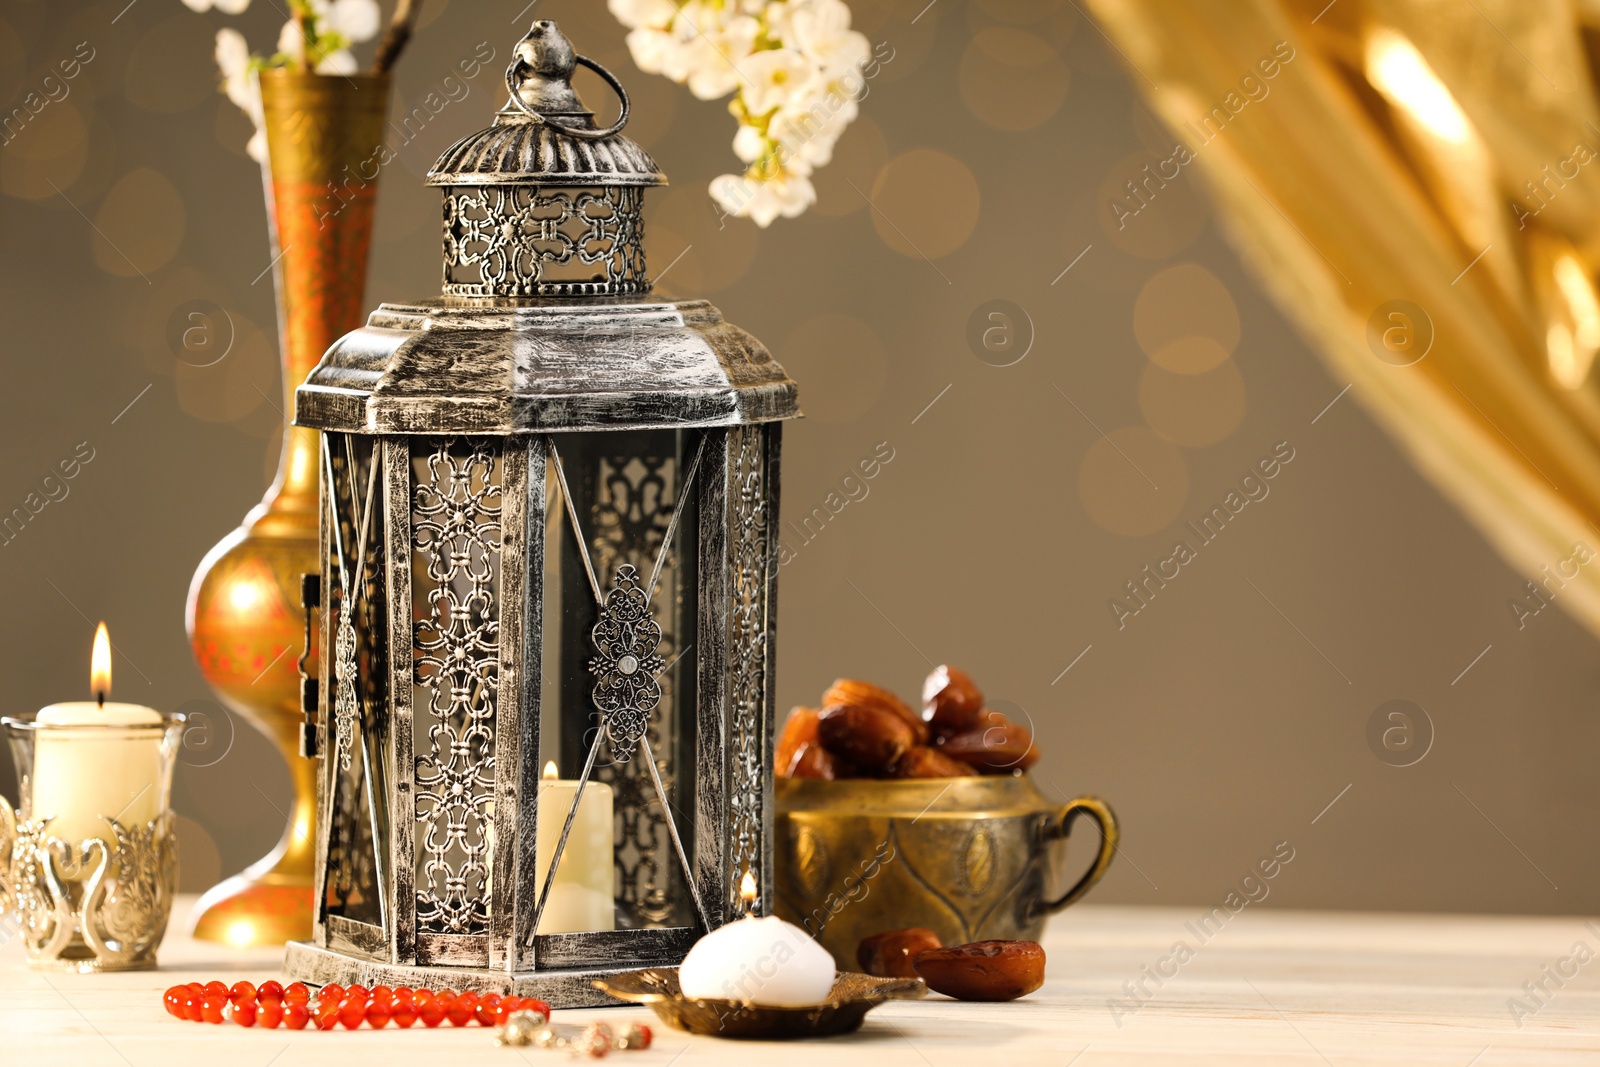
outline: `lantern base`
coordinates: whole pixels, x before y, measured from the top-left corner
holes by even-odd
[[[440,989],[532,997],[549,1003],[554,1009],[615,1006],[625,1003],[595,988],[593,982],[637,969],[637,965],[512,973],[490,968],[397,965],[360,959],[304,942],[290,942],[286,947],[284,970],[288,980],[319,986],[333,982],[345,987],[356,982],[370,989],[376,986]]]

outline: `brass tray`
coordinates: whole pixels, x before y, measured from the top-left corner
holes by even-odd
[[[860,1028],[867,1012],[886,1001],[920,999],[928,992],[921,978],[884,979],[851,972],[839,972],[828,998],[820,1005],[801,1007],[768,1007],[721,999],[692,999],[682,996],[676,968],[653,968],[633,971],[593,982],[596,988],[620,1000],[649,1006],[665,1024],[691,1033],[730,1038],[767,1039],[818,1037],[848,1033]]]

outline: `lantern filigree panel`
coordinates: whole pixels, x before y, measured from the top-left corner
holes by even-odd
[[[568,189],[521,185],[517,186],[467,186],[447,189],[444,197],[445,293],[459,296],[620,295],[648,290],[642,246],[642,189],[635,187]]]
[[[380,848],[389,831],[389,801],[383,753],[387,742],[386,704],[389,642],[386,623],[387,581],[383,550],[388,528],[382,504],[381,459],[370,438],[330,434],[322,440],[324,526],[329,532],[323,578],[327,608],[323,615],[325,647],[332,649],[328,684],[323,688],[326,764],[324,817],[327,821],[328,853],[321,875],[321,905],[324,922],[331,921],[343,938],[368,946],[381,939],[384,918],[384,882]]]
[[[491,869],[494,835],[497,720],[501,681],[500,628],[502,613],[503,463],[500,447],[488,438],[418,439],[412,448],[411,527],[413,716],[414,858],[416,929],[419,935],[488,935],[491,916]]]
[[[769,825],[773,789],[770,759],[773,711],[770,685],[774,635],[775,545],[779,428],[743,425],[728,434],[727,484],[729,609],[727,619],[729,750],[731,777],[729,843],[731,860],[722,891],[732,914],[740,907],[740,882],[746,869],[759,872],[759,905],[771,898],[771,845],[764,827]]]

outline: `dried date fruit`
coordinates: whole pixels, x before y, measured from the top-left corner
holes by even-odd
[[[918,977],[914,964],[919,953],[943,947],[941,939],[932,930],[921,927],[911,927],[881,933],[864,938],[858,946],[857,957],[859,965],[866,974],[885,978]]]
[[[786,720],[776,747],[774,762],[775,771],[779,777],[793,776],[792,769],[802,746],[808,743],[815,744],[817,740],[817,728],[818,710],[810,708],[794,707]]]
[[[1026,995],[1040,988],[1044,981],[1046,957],[1043,948],[1037,942],[992,940],[964,945],[931,949],[921,952],[914,959],[915,972],[935,991],[959,1000],[976,1001],[1010,1001]]]
[[[806,742],[801,745],[789,767],[783,772],[782,776],[797,779],[832,780],[849,775],[843,773],[846,765],[817,742]]]
[[[942,665],[929,674],[923,685],[923,717],[936,737],[947,737],[968,731],[978,726],[985,699],[969,675],[957,668]]]
[[[937,778],[971,776],[974,772],[974,768],[941,752],[937,749],[925,746],[913,746],[895,765],[892,776],[896,778]]]
[[[837,679],[823,695],[823,707],[842,705],[864,706],[891,713],[909,725],[914,732],[917,744],[927,744],[930,736],[929,727],[916,713],[897,696],[888,690],[868,682],[850,679]]]
[[[1010,722],[998,712],[985,711],[979,727],[945,739],[938,748],[940,752],[966,763],[983,774],[1003,774],[1032,767],[1040,758],[1029,729]]]
[[[854,764],[871,776],[885,776],[915,742],[915,733],[904,720],[892,713],[857,704],[847,704],[825,708],[819,715],[819,739],[822,746],[835,756]]]

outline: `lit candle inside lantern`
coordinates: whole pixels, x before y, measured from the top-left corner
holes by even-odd
[[[542,934],[610,930],[615,927],[613,836],[613,793],[611,787],[591,780],[585,787],[537,932]],[[559,779],[557,765],[552,761],[545,766],[539,788],[536,855],[537,891],[542,891],[561,832],[577,793],[578,781]]]
[[[834,958],[801,928],[776,917],[756,918],[749,914],[757,895],[755,880],[747,869],[740,885],[747,916],[709,933],[692,947],[679,969],[679,985],[684,996],[695,999],[720,999],[773,1007],[800,1007],[820,1004],[827,999],[835,979]]]
[[[43,728],[35,734],[31,810],[35,819],[50,818],[49,834],[74,844],[95,836],[116,843],[106,818],[113,818],[126,827],[142,827],[166,808],[168,783],[162,772],[162,738],[160,713],[143,706],[107,702],[111,685],[111,650],[106,626],[101,622],[94,638],[90,679],[95,701],[57,704],[42,709],[35,720]]]

